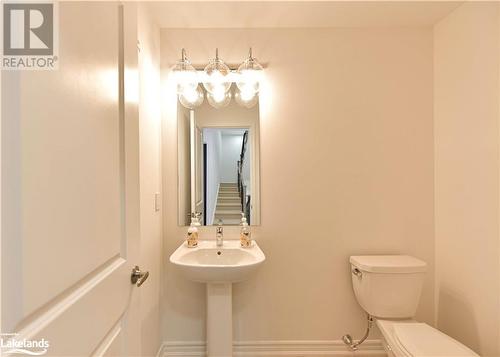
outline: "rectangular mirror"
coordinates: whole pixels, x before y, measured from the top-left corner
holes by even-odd
[[[224,225],[239,225],[243,214],[250,225],[260,225],[259,120],[259,108],[258,104],[250,108],[240,106],[233,100],[225,107],[217,109],[213,107],[206,101],[194,110],[187,109],[178,102],[178,222],[182,227],[190,224],[192,214],[198,214],[201,225],[217,225],[220,221]]]

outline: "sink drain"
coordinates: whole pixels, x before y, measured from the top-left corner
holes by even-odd
[[[222,253],[223,252],[219,251],[218,250],[217,255],[221,255]]]

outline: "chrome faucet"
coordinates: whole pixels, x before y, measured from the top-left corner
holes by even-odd
[[[216,245],[217,247],[221,247],[223,244],[223,233],[222,220],[219,220],[216,229]]]

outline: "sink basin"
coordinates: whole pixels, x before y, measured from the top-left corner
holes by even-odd
[[[185,242],[170,256],[170,262],[177,266],[178,268],[187,279],[197,282],[208,283],[231,283],[245,281],[265,260],[265,255],[254,240],[251,247],[247,248],[241,248],[239,240],[225,240],[222,247],[216,247],[215,241],[210,241],[199,241],[198,246],[194,248],[188,248]]]

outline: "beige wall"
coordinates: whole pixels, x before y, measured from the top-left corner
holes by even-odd
[[[417,318],[433,323],[434,294],[433,151],[432,90],[432,29],[416,28],[393,28],[388,29],[340,29],[162,30],[161,39],[163,123],[164,210],[164,249],[167,258],[185,237],[186,227],[177,227],[177,154],[176,99],[167,80],[167,70],[179,56],[180,48],[185,47],[194,63],[204,63],[213,56],[215,47],[219,47],[221,57],[231,64],[242,60],[252,45],[255,55],[268,66],[266,70],[267,81],[261,94],[261,226],[253,228],[254,235],[267,255],[267,261],[254,278],[234,287],[234,338],[239,340],[338,340],[347,331],[359,337],[365,327],[365,318],[353,295],[347,258],[354,254],[403,253],[417,256],[430,264]],[[162,298],[163,340],[204,340],[205,290],[204,285],[189,282],[180,277],[164,258],[164,289]],[[214,238],[214,230],[203,229],[202,238]]]
[[[139,124],[140,146],[140,196],[141,260],[140,264],[141,268],[150,272],[150,276],[147,282],[140,288],[141,296],[141,320],[142,356],[156,356],[161,341],[160,332],[160,299],[162,246],[161,235],[161,212],[157,212],[154,205],[155,193],[161,192],[161,134],[160,81],[160,31],[143,5],[139,3],[138,11],[139,79]]]
[[[480,354],[487,356],[500,356],[499,340],[500,301],[499,242],[499,83],[499,39],[500,30],[498,3],[468,3],[460,7],[435,26],[435,59],[434,63],[435,89],[435,162],[436,258],[436,294],[437,324],[440,329],[466,344]]]

